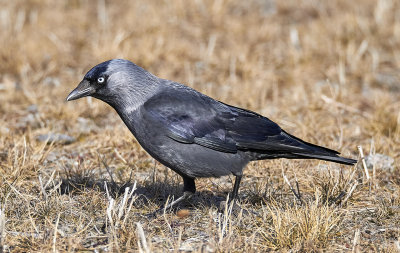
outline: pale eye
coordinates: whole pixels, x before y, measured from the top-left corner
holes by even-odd
[[[97,82],[101,84],[102,83],[106,80],[105,79],[104,77],[99,77],[97,80]]]

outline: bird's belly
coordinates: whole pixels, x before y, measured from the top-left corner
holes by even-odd
[[[136,136],[141,145],[151,156],[164,165],[170,168],[179,174],[191,177],[218,177],[234,173],[232,174],[238,175],[242,173],[242,168],[250,161],[244,153],[236,153],[236,154],[220,152],[195,144],[187,144],[178,142],[164,135],[149,131],[144,131],[142,136]]]

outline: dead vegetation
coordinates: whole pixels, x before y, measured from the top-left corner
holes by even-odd
[[[296,252],[325,251],[372,251],[395,252],[400,250],[400,53],[400,3],[392,0],[343,1],[204,0],[192,1],[115,1],[96,0],[50,1],[1,1],[0,20],[0,192],[0,252],[53,251],[118,251],[160,252],[164,251],[231,252],[287,251]],[[361,162],[355,167],[308,160],[300,161],[277,160],[252,163],[247,167],[240,191],[241,212],[233,211],[227,205],[221,214],[217,209],[231,188],[232,178],[198,179],[198,193],[177,212],[167,212],[156,218],[146,218],[146,214],[156,209],[181,191],[182,183],[179,177],[156,162],[143,151],[115,113],[103,103],[90,99],[69,103],[64,102],[66,96],[91,66],[111,58],[127,58],[161,77],[182,82],[224,102],[254,110],[271,118],[288,131],[306,140],[341,151],[344,156],[359,157],[357,146],[361,146],[365,155],[380,154],[393,158],[395,162],[377,163],[366,170]]]

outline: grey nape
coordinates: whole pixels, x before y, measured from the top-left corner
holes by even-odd
[[[336,151],[306,142],[282,130],[277,124],[265,117],[254,112],[222,103],[179,83],[159,78],[131,62],[123,59],[115,59],[101,63],[90,70],[76,88],[67,97],[68,101],[87,96],[98,98],[113,107],[144,149],[159,162],[173,170],[183,178],[184,184],[184,195],[166,207],[171,207],[184,200],[191,197],[196,191],[194,178],[203,177],[218,177],[231,174],[236,176],[231,199],[236,199],[243,169],[250,161],[281,158],[298,159],[317,159],[350,165],[354,164],[357,160],[341,157]]]

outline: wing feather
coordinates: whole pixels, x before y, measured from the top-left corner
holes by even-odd
[[[300,153],[314,150],[313,147],[297,138],[288,134],[284,131],[274,122],[254,112],[231,106],[212,99],[189,88],[180,88],[182,89],[168,90],[163,92],[148,100],[144,105],[147,115],[151,117],[154,121],[158,121],[166,135],[177,142],[200,145],[217,151],[229,153],[235,153],[239,150],[256,152],[293,153]]]

